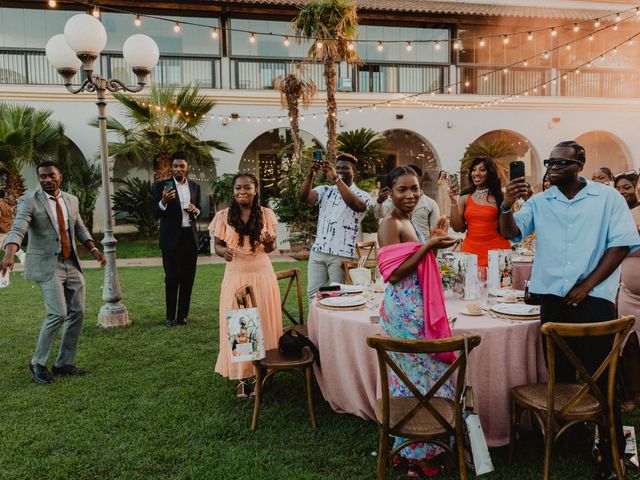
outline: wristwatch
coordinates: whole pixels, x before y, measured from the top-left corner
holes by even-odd
[[[336,184],[340,181],[342,181],[342,179],[341,175],[337,175],[335,179],[334,178],[334,183]]]

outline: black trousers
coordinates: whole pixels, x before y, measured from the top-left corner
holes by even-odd
[[[166,319],[174,320],[188,318],[191,295],[195,276],[197,257],[197,248],[191,227],[181,228],[181,235],[178,247],[174,250],[163,250],[162,255],[165,279]]]
[[[616,318],[615,304],[604,299],[589,296],[576,307],[565,305],[562,297],[551,295],[541,295],[541,323],[553,322],[570,323],[594,323],[612,320]],[[613,340],[612,336],[565,338],[566,342],[591,375],[596,371],[612,348]],[[574,383],[576,379],[576,370],[564,354],[556,349],[556,380],[561,383]],[[614,407],[614,419],[616,426],[620,455],[622,458],[624,451],[624,441],[618,396],[616,396]],[[606,462],[610,463],[610,446],[607,432],[600,432],[601,442],[600,450]],[[603,394],[607,395],[608,372],[604,372],[597,383]],[[546,342],[543,343],[546,352]]]

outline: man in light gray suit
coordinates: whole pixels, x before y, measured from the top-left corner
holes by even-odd
[[[25,265],[25,278],[36,282],[42,291],[47,315],[41,330],[35,352],[29,366],[33,381],[45,385],[53,382],[53,377],[46,366],[58,331],[63,325],[60,350],[52,368],[53,375],[82,375],[86,373],[73,365],[84,314],[85,302],[85,282],[80,267],[75,241],[77,237],[103,267],[106,263],[104,257],[95,245],[79,214],[79,203],[77,197],[60,191],[62,176],[59,166],[54,162],[47,161],[38,165],[37,172],[41,188],[19,198],[15,218],[4,244],[5,255],[0,265],[0,271],[4,274],[14,266],[14,256],[27,232],[29,236]]]

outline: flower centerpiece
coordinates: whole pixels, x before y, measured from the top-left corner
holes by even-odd
[[[443,290],[447,293],[452,293],[456,280],[456,273],[453,268],[448,258],[438,258],[438,263],[439,269],[442,285]]]

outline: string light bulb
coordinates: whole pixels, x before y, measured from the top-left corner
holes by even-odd
[[[352,42],[348,42],[347,47],[347,48],[349,51],[353,51],[355,47],[353,43]]]
[[[406,49],[408,52],[412,51],[413,45],[412,47],[412,42],[410,41],[408,41],[406,45]]]
[[[557,32],[554,26],[553,28],[552,26],[551,31],[551,35],[552,37],[556,37],[557,36]]]
[[[479,42],[479,46],[482,47],[484,47],[486,44],[485,40],[481,37]]]
[[[529,63],[528,65],[528,61],[525,60],[523,64],[524,67],[528,67]]]
[[[534,36],[532,32],[528,32],[528,36],[527,37],[528,41],[532,41],[534,38]]]
[[[579,32],[580,28],[579,24],[578,23],[574,23],[573,27],[573,31],[575,32]]]
[[[289,47],[290,45],[290,40],[288,36],[285,36],[283,40],[283,43],[285,47]]]
[[[505,45],[509,44],[510,40],[508,35],[504,35],[503,40],[503,44],[505,44]]]
[[[597,18],[594,23],[594,27],[597,28],[598,28],[601,26],[601,22],[600,19]]]
[[[571,48],[571,44],[567,44],[566,46],[566,50],[568,51],[571,50],[572,46]]]
[[[48,4],[50,8],[55,8],[57,4],[58,3],[54,0],[49,0]]]
[[[382,41],[378,41],[377,47],[377,51],[380,52],[382,52],[384,49],[384,45]]]
[[[254,32],[251,32],[249,37],[249,41],[252,45],[253,44],[256,42],[256,36]]]
[[[594,36],[593,34],[590,34],[588,38],[590,40],[588,41],[593,41],[595,37]]]
[[[549,52],[547,51],[546,50],[543,54],[543,58],[546,59],[550,58],[549,57]]]
[[[628,46],[632,46],[634,42],[633,43],[633,39],[629,39],[629,41],[627,43]]]
[[[174,32],[179,33],[181,30],[180,22],[178,21],[176,21],[173,27]]]
[[[320,50],[321,49],[323,48],[323,44],[322,41],[318,40],[316,42],[316,49]]]
[[[456,40],[453,44],[454,51],[455,50],[461,50],[461,42],[458,40]]]
[[[615,19],[616,22],[620,22],[622,19],[621,15],[619,14],[621,13],[617,13]]]
[[[95,5],[92,11],[92,16],[99,19],[100,17],[100,10],[98,5]]]
[[[636,7],[635,11],[636,13],[636,15],[640,16],[640,7]]]
[[[142,23],[141,19],[140,14],[136,14],[136,16],[134,20],[134,24],[136,27],[140,27]]]
[[[613,25],[612,29],[613,31],[617,31],[619,28],[620,27],[616,24],[614,25]]]
[[[211,36],[213,39],[217,39],[218,37],[218,29],[215,27],[214,26],[211,30]]]
[[[441,49],[441,45],[440,41],[436,41],[434,45],[434,49],[436,50],[440,50]]]

